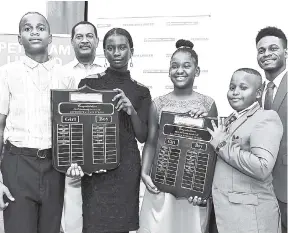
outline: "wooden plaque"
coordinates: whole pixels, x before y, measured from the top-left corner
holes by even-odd
[[[84,173],[89,174],[97,171],[101,169],[110,170],[118,167],[120,160],[119,135],[119,126],[118,113],[115,109],[112,99],[117,93],[114,91],[108,91],[94,90],[86,86],[82,88],[74,90],[51,90],[52,106],[52,135],[53,141],[52,145],[53,157],[53,164],[56,170],[62,172],[66,172],[71,163],[76,163],[81,166]]]
[[[191,196],[197,196],[206,199],[210,196],[214,172],[216,160],[216,153],[209,143],[212,139],[210,134],[206,129],[206,127],[212,128],[211,120],[202,118],[196,119],[184,114],[179,114],[163,111],[161,115],[159,131],[159,137],[156,152],[154,159],[151,176],[154,183],[160,191],[168,192],[179,198],[188,198]]]

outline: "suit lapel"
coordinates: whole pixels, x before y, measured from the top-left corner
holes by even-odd
[[[259,104],[262,108],[263,106],[262,107],[263,103],[262,105],[263,94],[266,86],[266,82],[264,81],[261,87],[262,93],[261,94],[261,98],[258,99]]]
[[[287,72],[282,79],[282,80],[279,86],[279,89],[278,89],[273,102],[272,107],[273,110],[278,111],[279,108],[284,99],[287,94]]]
[[[232,135],[244,122],[258,110],[260,109],[260,106],[258,102],[254,107],[247,112],[235,121],[231,126],[230,131],[229,129],[229,134]]]

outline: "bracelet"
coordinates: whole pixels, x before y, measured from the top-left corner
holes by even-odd
[[[227,141],[224,141],[220,142],[216,148],[216,152],[219,153],[220,148],[224,147],[227,143],[225,142]]]

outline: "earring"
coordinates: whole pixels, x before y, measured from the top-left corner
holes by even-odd
[[[130,67],[133,67],[133,63],[132,58],[131,56]]]
[[[107,62],[105,57],[105,61],[104,65],[105,69],[107,66]]]

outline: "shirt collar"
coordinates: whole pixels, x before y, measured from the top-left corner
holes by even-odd
[[[32,69],[33,69],[39,65],[40,64],[48,71],[49,71],[53,68],[56,63],[56,59],[54,59],[54,58],[50,56],[48,57],[48,61],[47,61],[43,63],[39,63],[36,61],[27,56],[24,56],[23,62],[24,64]]]
[[[247,112],[256,106],[258,103],[256,100],[253,104],[239,112],[235,111],[234,113],[238,120],[238,118],[239,118]]]
[[[75,57],[71,63],[72,67],[74,68],[78,66],[82,68],[84,67],[84,65],[78,61],[76,57]],[[99,65],[96,59],[96,56],[92,64],[90,65],[94,66],[95,65],[99,67],[103,67],[100,65]]]
[[[273,82],[275,85],[278,90],[280,84],[282,80],[282,79],[287,71],[287,66],[286,69],[279,74],[273,81]],[[266,85],[265,89],[267,89],[267,83],[271,82],[270,81],[266,79],[266,81],[265,79]]]

